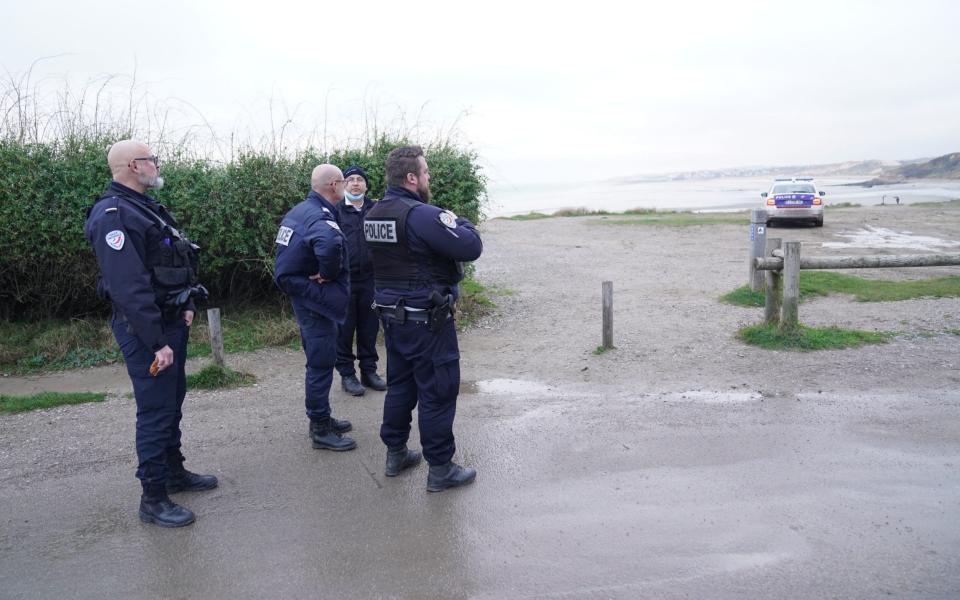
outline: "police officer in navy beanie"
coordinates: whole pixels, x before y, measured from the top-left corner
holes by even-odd
[[[88,212],[84,235],[93,247],[102,276],[98,284],[98,293],[113,304],[112,331],[124,356],[127,371],[132,383],[137,409],[136,425],[137,473],[143,488],[139,511],[141,521],[168,527],[179,527],[195,522],[194,513],[170,500],[168,493],[213,489],[218,485],[217,477],[192,473],[183,467],[180,423],[186,390],[185,365],[188,336],[195,312],[194,297],[204,298],[207,292],[196,279],[196,247],[177,228],[177,223],[164,207],[145,192],[163,187],[157,158],[144,143],[125,139],[112,145],[106,157],[114,179]]]
[[[365,238],[371,249],[375,274],[375,300],[384,325],[387,358],[387,389],[380,435],[386,446],[385,476],[391,477],[420,463],[421,454],[407,448],[413,409],[418,407],[418,424],[424,457],[428,463],[427,491],[435,492],[472,483],[477,475],[475,469],[462,467],[452,460],[455,450],[453,428],[460,377],[458,344],[452,307],[459,294],[458,282],[463,278],[462,261],[475,261],[482,253],[482,242],[474,225],[464,218],[430,205],[429,169],[421,147],[413,146],[394,149],[386,160],[387,188],[384,197],[371,208],[364,220]]]
[[[343,391],[358,397],[364,394],[367,387],[381,392],[386,390],[386,384],[377,373],[377,360],[376,341],[379,328],[379,320],[372,306],[374,297],[373,266],[369,250],[364,240],[363,219],[375,202],[367,198],[368,180],[366,172],[360,166],[350,166],[344,171],[345,187],[343,200],[336,205],[339,222],[348,246],[351,288],[347,316],[338,336],[336,368],[341,377]],[[359,360],[360,380],[356,377],[355,360]],[[356,356],[352,351],[356,337]]]
[[[336,346],[339,326],[345,321],[350,293],[350,281],[347,244],[337,220],[336,208],[332,205],[343,197],[344,181],[340,168],[324,163],[313,170],[311,178],[311,190],[305,199],[289,211],[282,220],[276,240],[277,248],[274,275],[277,286],[290,297],[300,330],[303,349],[306,355],[305,396],[306,414],[309,420],[309,434],[314,448],[341,451],[353,450],[356,446],[354,439],[341,435],[353,429],[350,421],[335,419],[331,413],[329,396],[337,355]]]

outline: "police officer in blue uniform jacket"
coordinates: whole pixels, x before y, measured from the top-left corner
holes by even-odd
[[[343,391],[358,397],[365,393],[365,387],[380,391],[386,390],[386,384],[377,373],[377,360],[376,341],[379,328],[379,319],[372,306],[374,298],[373,263],[363,235],[363,219],[375,202],[365,196],[368,186],[367,174],[360,166],[350,166],[344,171],[345,187],[343,200],[335,205],[339,223],[347,242],[350,266],[350,298],[346,319],[340,330],[338,341],[336,369],[341,376]],[[359,360],[360,380],[356,376],[354,360]],[[353,352],[354,337],[356,337],[356,357]]]
[[[139,463],[137,473],[143,488],[139,511],[140,520],[166,527],[180,527],[194,522],[195,516],[191,511],[171,501],[168,492],[210,490],[219,484],[215,476],[194,474],[183,467],[180,424],[186,388],[184,368],[189,331],[195,312],[193,297],[206,297],[206,291],[196,279],[196,246],[177,230],[177,223],[164,207],[145,193],[150,188],[159,189],[163,184],[157,159],[145,144],[132,140],[114,143],[106,156],[114,179],[88,212],[84,236],[92,244],[101,272],[98,293],[113,304],[112,330],[123,354],[137,404],[136,445]]]
[[[455,450],[453,428],[459,384],[459,351],[452,308],[459,294],[458,282],[463,278],[462,262],[476,260],[482,252],[482,242],[474,224],[430,204],[429,169],[421,148],[414,146],[395,149],[388,157],[386,165],[388,187],[384,196],[367,214],[364,220],[364,234],[372,252],[375,274],[375,300],[384,328],[387,353],[387,391],[380,435],[387,448],[385,474],[392,477],[420,462],[421,454],[407,448],[413,410],[418,404],[418,423],[423,454],[429,465],[426,490],[435,492],[472,483],[476,475],[475,469],[461,467],[452,460]]]
[[[347,244],[339,225],[333,203],[343,196],[344,179],[338,167],[326,164],[315,167],[311,179],[312,192],[283,217],[276,240],[277,248],[274,277],[279,288],[290,297],[300,330],[303,348],[306,355],[305,395],[306,413],[310,421],[309,433],[314,448],[343,451],[357,447],[354,439],[341,435],[352,428],[350,421],[334,419],[331,414],[329,395],[337,353],[338,327],[345,321],[350,293],[349,261]]]

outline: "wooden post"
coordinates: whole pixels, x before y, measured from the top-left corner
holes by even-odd
[[[783,301],[780,331],[788,331],[798,328],[798,310],[800,286],[799,280],[800,275],[801,242],[786,242],[784,246],[783,291]]]
[[[767,324],[772,325],[779,325],[780,321],[780,317],[783,300],[782,270],[768,270],[764,272],[765,274],[765,287],[766,295],[765,302],[764,319]],[[767,251],[765,256],[770,256],[773,251],[781,248],[782,242],[781,238],[769,238],[766,245]]]
[[[613,285],[611,281],[604,281],[602,284],[602,346],[606,349],[613,348]]]
[[[765,253],[766,249],[766,211],[762,209],[755,209],[751,211],[750,236],[749,277],[748,281],[752,291],[757,292],[762,290],[765,282],[763,273],[757,271],[754,259],[758,257],[769,256]]]
[[[214,362],[221,367],[225,365],[223,340],[219,308],[210,308],[207,311],[211,348]]]

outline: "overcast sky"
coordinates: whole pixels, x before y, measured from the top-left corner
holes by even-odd
[[[951,1],[855,2],[553,2],[330,2],[193,0],[188,2],[19,0],[4,7],[0,31],[0,59],[9,76],[20,77],[37,58],[55,56],[36,65],[34,80],[52,86],[67,77],[75,87],[113,73],[124,86],[136,70],[137,90],[167,105],[182,122],[206,122],[223,137],[232,132],[258,139],[275,127],[290,119],[285,139],[336,142],[357,137],[372,117],[382,129],[421,125],[415,136],[454,129],[477,150],[494,185],[519,186],[530,182],[570,181],[679,170],[751,165],[806,164],[870,158],[895,159],[935,156],[960,149],[960,3]]]

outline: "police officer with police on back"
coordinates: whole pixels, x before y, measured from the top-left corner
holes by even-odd
[[[331,414],[329,396],[337,354],[338,326],[345,321],[350,293],[350,278],[348,248],[338,223],[334,203],[343,197],[344,179],[340,169],[324,163],[313,170],[311,178],[311,190],[306,198],[287,213],[281,223],[275,242],[277,246],[274,275],[277,286],[290,297],[300,330],[303,349],[306,355],[305,396],[306,413],[310,421],[309,434],[314,448],[336,451],[353,450],[356,446],[354,439],[341,435],[353,429],[349,421],[336,419]]]
[[[462,261],[475,261],[482,253],[482,241],[473,224],[451,212],[430,205],[429,169],[421,147],[399,147],[390,153],[386,161],[387,188],[384,197],[371,208],[364,220],[364,233],[371,250],[374,268],[376,306],[383,322],[387,354],[387,389],[380,435],[387,448],[384,475],[391,477],[420,463],[421,453],[407,449],[413,409],[418,406],[418,423],[423,454],[429,465],[426,491],[435,492],[472,483],[477,475],[475,469],[462,467],[452,460],[455,450],[453,427],[460,381],[458,344],[453,316],[454,304],[459,295],[458,283],[463,277]]]
[[[168,493],[207,490],[218,486],[217,478],[211,475],[198,475],[183,468],[184,458],[180,450],[182,406],[186,391],[185,364],[189,329],[196,311],[193,298],[205,299],[207,292],[197,281],[196,252],[199,248],[177,230],[177,223],[164,207],[146,193],[148,189],[160,189],[163,185],[158,159],[145,144],[132,140],[115,142],[106,156],[114,179],[88,212],[84,235],[93,247],[102,276],[98,284],[98,293],[113,304],[112,330],[122,352],[133,387],[137,407],[136,446],[139,463],[137,474],[143,489],[139,510],[139,519],[165,527],[180,527],[194,522],[195,514],[170,500]]]

